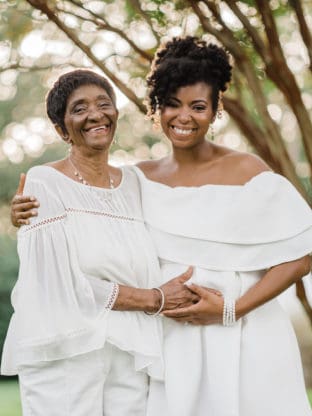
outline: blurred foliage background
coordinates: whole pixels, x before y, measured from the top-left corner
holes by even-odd
[[[45,114],[45,94],[59,75],[74,68],[90,68],[107,76],[116,87],[120,119],[116,136],[118,142],[111,147],[111,162],[116,165],[135,162],[142,159],[162,157],[170,151],[169,145],[161,133],[154,130],[151,123],[144,115],[145,78],[150,69],[153,54],[159,45],[174,36],[194,35],[201,36],[206,40],[223,44],[232,55],[235,66],[233,84],[224,98],[225,114],[215,124],[215,142],[240,150],[256,152],[277,172],[288,177],[308,201],[312,202],[311,168],[312,164],[312,126],[310,117],[312,106],[311,78],[312,64],[312,38],[308,28],[312,26],[312,4],[310,0],[226,0],[206,1],[118,0],[0,0],[0,350],[11,313],[9,294],[16,280],[18,265],[16,253],[16,231],[9,222],[9,203],[15,192],[20,172],[26,172],[31,166],[66,156],[67,148],[57,137]],[[312,311],[308,292],[300,282],[296,292],[305,313],[312,324]],[[312,354],[306,357],[306,366],[312,366]],[[306,371],[308,383],[312,386],[311,371]]]

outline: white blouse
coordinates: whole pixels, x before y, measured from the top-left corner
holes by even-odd
[[[117,294],[116,284],[142,288],[149,288],[159,285],[159,263],[142,218],[140,192],[137,178],[130,168],[122,168],[123,177],[120,185],[113,189],[104,189],[75,182],[55,169],[47,166],[37,166],[28,171],[24,194],[35,195],[40,204],[37,217],[31,219],[30,225],[21,227],[18,233],[18,252],[20,260],[19,277],[12,294],[12,302],[14,309],[4,348],[1,373],[7,375],[17,374],[19,366],[45,360],[56,360],[102,348],[106,341],[134,355],[137,370],[144,369],[156,378],[161,378],[162,369],[161,348],[161,329],[159,321],[141,312],[111,311]]]

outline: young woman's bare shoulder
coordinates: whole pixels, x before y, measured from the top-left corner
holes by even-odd
[[[259,157],[253,154],[241,152],[235,152],[229,153],[226,157],[226,162],[231,169],[232,173],[235,177],[235,181],[238,184],[244,184],[259,174],[266,171],[271,171],[270,167]]]

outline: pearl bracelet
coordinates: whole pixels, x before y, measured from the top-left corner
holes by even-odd
[[[164,293],[162,289],[158,287],[154,287],[156,288],[152,288],[152,290],[156,290],[160,293],[161,297],[161,304],[159,309],[154,313],[144,312],[146,314],[152,316],[158,316],[162,311],[164,307],[165,301],[165,297]]]
[[[223,325],[226,326],[230,326],[234,325],[236,321],[235,300],[226,298],[224,298],[223,313]]]

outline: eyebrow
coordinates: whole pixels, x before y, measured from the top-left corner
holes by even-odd
[[[207,104],[208,102],[207,100],[203,99],[196,99],[198,100],[194,100],[190,103],[193,104],[199,103],[203,103]],[[182,102],[177,98],[172,96],[173,97],[169,97],[169,100],[174,100],[178,102]]]

